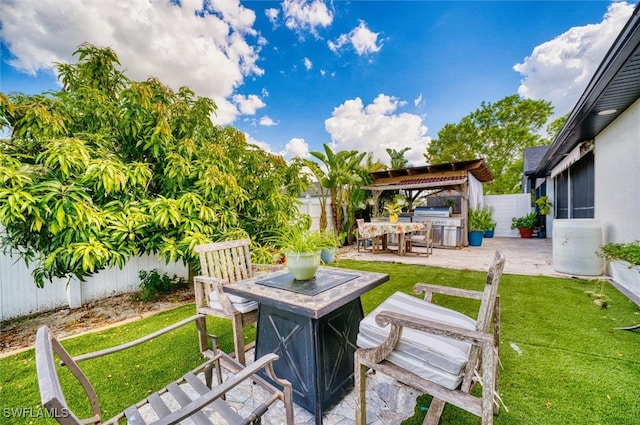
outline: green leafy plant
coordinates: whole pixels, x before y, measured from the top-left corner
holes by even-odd
[[[457,204],[456,205],[456,200],[453,198],[449,198],[445,200],[444,205],[445,206],[451,208],[455,208]]]
[[[312,253],[324,249],[328,249],[336,247],[335,242],[335,238],[331,237],[329,233],[310,229],[310,217],[305,215],[301,219],[286,226],[278,232],[270,240],[283,252],[308,252]]]
[[[397,193],[391,201],[387,202],[384,206],[384,210],[391,215],[393,214],[397,214],[401,213],[404,207],[407,203],[405,197]]]
[[[171,278],[168,274],[160,274],[156,268],[150,271],[143,270],[139,271],[140,285],[141,290],[137,295],[140,300],[146,302],[152,302],[157,300],[160,296],[168,294],[178,289],[185,288],[188,286],[188,281],[185,279],[174,274]]]
[[[479,231],[492,230],[496,224],[493,220],[493,207],[486,205],[481,208],[469,208],[468,215],[468,221],[469,231]]]
[[[636,241],[629,243],[609,243],[600,247],[599,255],[607,261],[622,260],[627,262],[635,266],[640,265],[640,241]]]
[[[544,195],[537,199],[535,202],[538,207],[539,213],[542,215],[546,215],[550,213],[552,211],[553,203],[548,200],[548,196]]]
[[[521,228],[532,229],[536,226],[537,222],[537,213],[534,211],[524,216],[518,217],[513,217],[511,227],[513,229],[517,229]]]

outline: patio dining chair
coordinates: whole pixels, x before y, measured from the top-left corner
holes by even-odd
[[[257,302],[242,297],[226,294],[223,290],[224,285],[232,284],[241,280],[253,277],[260,271],[272,271],[283,268],[278,265],[252,264],[250,249],[250,239],[235,240],[198,245],[194,249],[200,260],[201,274],[194,277],[194,285],[196,309],[197,313],[207,315],[229,319],[232,323],[235,355],[238,362],[245,365],[245,351],[252,346],[245,347],[243,328],[257,322]],[[205,335],[201,335],[200,346],[202,352],[206,351],[208,341]],[[202,327],[207,326],[203,319]]]
[[[374,249],[374,244],[377,244],[378,246],[382,246],[382,236],[376,236],[372,238],[364,236],[364,227],[365,219],[356,219],[356,223],[357,227],[356,231],[356,235],[357,251],[360,252],[360,246],[365,251]]]
[[[497,409],[496,398],[497,392],[500,315],[498,287],[505,263],[505,255],[497,251],[488,272],[483,292],[477,291],[417,283],[412,290],[417,294],[424,293],[424,300],[398,291],[384,301],[361,321],[357,341],[359,348],[355,353],[356,425],[366,425],[366,370],[370,369],[384,374],[434,397],[423,424],[437,425],[447,402],[481,417],[482,425],[491,425]],[[431,300],[434,293],[480,300],[479,312],[475,320],[459,312],[433,304]],[[471,390],[478,381],[482,386],[481,396],[472,395]]]
[[[432,220],[428,219],[423,222],[424,228],[419,231],[413,232],[409,235],[405,235],[405,243],[406,245],[405,252],[410,253],[419,254],[422,253],[413,249],[416,246],[425,246],[425,251],[427,258],[433,251],[433,235]]]
[[[274,403],[280,401],[284,404],[286,424],[293,425],[293,412],[292,387],[290,383],[275,376],[272,363],[279,358],[274,354],[264,355],[249,366],[245,367],[215,347],[206,362],[160,390],[148,395],[140,402],[132,405],[109,419],[104,418],[95,389],[79,366],[79,362],[118,352],[156,339],[160,336],[202,318],[196,315],[131,342],[114,347],[72,358],[46,325],[37,330],[35,350],[36,365],[41,401],[50,416],[63,425],[106,424],[116,425],[125,419],[131,424],[176,424],[190,418],[195,423],[206,425],[219,424],[221,419],[230,424],[260,423],[260,419]],[[226,400],[227,394],[245,382],[250,386],[258,385],[265,391],[263,403],[251,412],[237,411]],[[77,396],[80,386],[89,400],[86,410],[82,408],[83,416],[91,412],[88,418],[80,419],[75,406],[82,406]],[[133,365],[129,365],[132,370],[105,370],[115,376],[124,376],[131,382],[135,381]],[[256,374],[262,368],[277,386],[271,384]],[[73,406],[68,405],[62,386],[63,382],[70,390],[67,395]],[[73,374],[77,388],[66,378]],[[59,375],[63,366],[69,371]],[[118,391],[112,382],[111,391]],[[226,371],[223,378],[223,366]],[[206,336],[215,339],[213,335]]]

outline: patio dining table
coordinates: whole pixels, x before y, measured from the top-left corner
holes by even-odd
[[[361,232],[361,236],[366,239],[372,239],[376,237],[381,237],[382,241],[382,249],[377,248],[377,244],[373,244],[373,253],[392,252],[388,247],[388,234],[398,234],[398,248],[396,252],[402,256],[406,254],[405,234],[422,230],[424,228],[424,224],[420,223],[400,222],[393,223],[389,222],[364,222]]]

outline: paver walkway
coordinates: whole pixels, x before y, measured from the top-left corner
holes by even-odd
[[[458,249],[435,248],[429,257],[412,255],[400,256],[394,253],[373,254],[369,251],[359,251],[354,247],[350,247],[341,253],[340,258],[370,261],[382,261],[413,264],[420,264],[457,269],[465,269],[481,271],[487,271],[497,249],[502,250],[506,256],[505,273],[516,274],[553,276],[560,277],[570,277],[566,274],[556,272],[552,266],[552,240],[536,238],[527,239],[519,238],[485,238],[480,247],[466,247]],[[417,247],[420,252],[423,248]]]

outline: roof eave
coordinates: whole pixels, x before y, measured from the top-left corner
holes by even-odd
[[[543,157],[533,175],[540,176],[547,176],[553,167],[562,160],[563,155],[567,154],[578,144],[586,140],[592,139],[610,123],[626,110],[633,102],[628,103],[623,110],[619,110],[610,116],[605,125],[595,126],[592,135],[579,138],[577,129],[581,127],[586,120],[593,119],[595,105],[640,45],[640,2],[634,10],[629,20],[611,47],[577,103],[563,127],[548,150]]]

